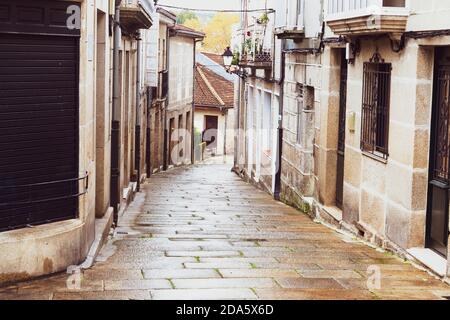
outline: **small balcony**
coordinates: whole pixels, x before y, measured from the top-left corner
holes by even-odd
[[[358,36],[367,35],[388,34],[393,37],[396,38],[405,32],[409,15],[409,11],[406,4],[406,0],[364,0],[360,1],[348,0],[328,0],[327,14],[325,18],[328,25],[335,34],[346,36]]]
[[[254,69],[263,69],[267,70],[272,68],[272,56],[270,50],[264,50],[260,52],[244,53],[242,54],[239,65],[242,67],[246,67]]]
[[[263,25],[258,25],[256,24],[249,27],[243,32],[244,34],[242,48],[240,52],[239,62],[239,66],[246,68],[270,70],[272,67],[272,42],[271,33],[267,27]]]
[[[151,0],[123,0],[121,4],[120,11],[120,21],[123,28],[131,34],[135,33],[138,29],[148,29],[152,26],[153,22],[151,16],[154,11],[154,7]]]

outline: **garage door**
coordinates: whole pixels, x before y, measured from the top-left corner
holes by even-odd
[[[78,215],[78,202],[80,178],[78,174],[78,115],[79,111],[78,92],[79,37],[61,25],[66,17],[65,7],[54,7],[56,3],[61,6],[61,1],[33,1],[31,5],[26,1],[8,1],[0,0],[0,12],[10,14],[3,20],[10,23],[0,24],[0,231],[74,218]],[[32,30],[39,30],[39,34],[35,34]]]

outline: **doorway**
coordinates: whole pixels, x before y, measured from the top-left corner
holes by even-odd
[[[337,167],[336,190],[336,205],[339,209],[343,210],[343,196],[345,157],[345,147],[346,125],[346,114],[347,92],[348,65],[345,54],[345,50],[341,50],[340,78],[340,90],[339,113],[338,139],[337,158]]]
[[[217,149],[217,142],[218,120],[218,116],[205,116],[205,129],[203,135],[203,142],[206,142],[207,146],[207,149],[212,150],[214,150],[213,151]]]
[[[450,47],[437,48],[435,54],[434,92],[433,101],[433,113],[431,131],[430,162],[427,219],[426,246],[441,255],[447,258],[447,253],[449,230],[449,201],[450,179],[450,101]]]

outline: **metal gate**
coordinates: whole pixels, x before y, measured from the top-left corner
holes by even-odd
[[[61,1],[22,1],[0,0],[0,11],[2,15],[0,22],[0,231],[74,218],[78,215],[78,198],[83,189],[81,181],[88,178],[78,176],[79,106],[78,96],[79,30],[69,30],[66,25],[67,7],[74,3]]]
[[[340,93],[339,116],[338,140],[337,161],[337,169],[336,192],[336,206],[341,209],[343,209],[343,195],[345,156],[345,147],[346,125],[346,114],[347,92],[348,64],[345,55],[345,50],[341,50],[341,61],[340,84]]]
[[[449,201],[450,179],[450,139],[449,135],[450,125],[450,48],[436,49],[435,87],[434,91],[432,136],[430,162],[430,173],[427,224],[427,246],[442,255],[447,257],[447,251],[449,231]]]

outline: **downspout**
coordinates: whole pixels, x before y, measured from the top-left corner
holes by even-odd
[[[196,62],[196,46],[197,42],[201,42],[203,40],[198,39],[194,39],[193,52],[193,66],[192,85],[193,83],[192,92],[192,102],[191,123],[191,164],[195,164],[195,111],[195,84]]]
[[[225,114],[225,123],[224,140],[224,149],[223,151],[225,157],[227,154],[227,140],[228,122],[228,118],[229,112],[228,114],[228,109],[225,109],[224,116]]]
[[[278,145],[277,164],[276,169],[277,169],[275,177],[275,184],[274,197],[277,201],[281,200],[281,177],[282,171],[283,137],[283,121],[284,99],[284,86],[285,74],[286,44],[286,40],[282,39],[281,69],[280,72],[280,80],[278,83],[280,86],[280,93],[279,112],[278,135]]]
[[[165,68],[168,72],[168,85],[167,96],[165,97],[164,106],[164,121],[163,128],[164,126],[163,133],[164,136],[163,141],[163,171],[167,171],[168,167],[168,139],[167,116],[167,108],[169,100],[170,84],[170,70],[169,66],[170,56],[170,32],[169,28],[167,28],[166,33],[166,63]]]
[[[239,171],[239,147],[238,142],[239,144],[240,128],[240,112],[241,92],[241,82],[239,77],[238,79],[240,80],[235,80],[235,86],[237,81],[237,83],[238,88],[234,90],[237,95],[236,106],[234,109],[235,114],[234,139],[234,164],[233,171],[236,173],[240,172]]]
[[[117,226],[118,215],[120,200],[120,127],[121,113],[119,85],[119,62],[120,57],[119,52],[121,39],[120,18],[120,8],[121,0],[117,0],[116,3],[114,21],[114,32],[113,55],[113,90],[112,113],[111,140],[111,168],[110,201],[114,211],[114,221]]]
[[[152,91],[151,87],[147,87],[147,118],[146,139],[146,174],[147,178],[150,178],[152,173],[151,149],[151,108],[153,101]]]
[[[140,190],[141,178],[141,116],[140,112],[141,108],[141,92],[140,94],[141,86],[141,36],[139,32],[137,35],[137,59],[136,76],[137,74],[136,81],[136,112],[135,135],[135,168],[137,168],[137,192],[141,191]]]

